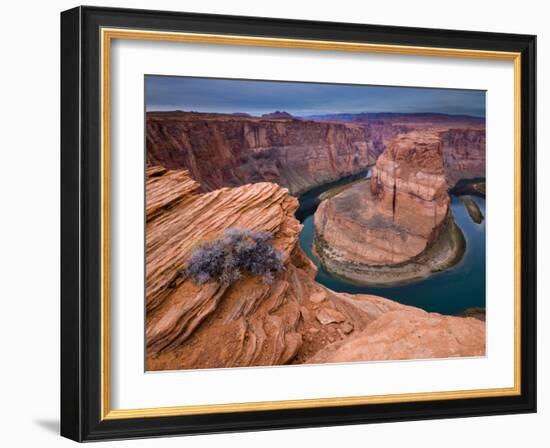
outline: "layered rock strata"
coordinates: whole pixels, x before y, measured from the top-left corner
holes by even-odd
[[[338,294],[314,282],[316,268],[302,252],[297,242],[301,225],[293,216],[298,202],[284,189],[272,183],[261,183],[203,193],[187,171],[173,171],[150,166],[147,170],[146,245],[146,370],[211,368],[302,363],[382,359],[384,349],[388,360],[422,357],[472,356],[484,355],[485,350],[484,324],[478,320],[427,313],[376,296]],[[283,251],[285,268],[270,285],[254,277],[245,277],[229,286],[211,282],[198,286],[181,274],[194,246],[198,243],[220,237],[226,228],[236,227],[272,232],[274,246]],[[414,320],[415,331],[407,330],[405,343],[397,328],[403,319]],[[383,349],[378,349],[373,333],[390,336]],[[438,337],[444,333],[450,338],[455,335],[455,341],[445,348]],[[366,350],[362,343],[354,342],[364,334],[372,350]]]
[[[460,179],[485,178],[485,120],[473,117],[438,114],[340,114],[299,119],[279,111],[256,118],[244,113],[227,114],[175,112],[147,112],[146,119],[147,160],[152,165],[161,165],[170,169],[188,169],[203,191],[209,191],[226,186],[234,186],[263,181],[274,182],[289,189],[292,194],[297,195],[318,186],[364,170],[373,163],[395,137],[413,131],[430,131],[440,133],[446,178],[451,188]]]
[[[345,340],[339,341],[320,350],[308,361],[313,363],[351,362],[365,360],[395,360],[471,356],[472,354],[483,355],[485,350],[479,344],[481,339],[485,337],[484,325],[473,325],[470,320],[457,321],[455,317],[440,315],[426,312],[416,308],[401,306],[399,308],[386,312],[361,331]]]
[[[409,280],[426,276],[432,271],[442,269],[454,263],[460,258],[464,245],[463,235],[453,221],[449,206],[450,202],[443,164],[442,143],[437,132],[411,132],[393,140],[379,158],[370,179],[360,182],[321,203],[314,216],[316,250],[324,266],[335,274],[364,283],[383,284]]]
[[[485,170],[486,164],[486,137],[484,128],[478,129],[473,128],[461,129],[453,129],[455,128],[440,133],[445,176],[450,188],[454,186],[462,179],[483,179],[487,176]]]
[[[146,121],[147,161],[152,165],[161,165],[170,169],[186,168],[206,192],[226,186],[235,186],[258,182],[273,182],[287,188],[295,195],[317,186],[363,170],[374,163],[377,155],[373,148],[368,128],[355,124],[319,122],[298,120],[280,113],[267,116],[263,118],[216,114],[200,114],[180,112],[149,112]]]

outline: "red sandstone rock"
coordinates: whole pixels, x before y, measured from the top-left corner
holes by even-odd
[[[324,290],[320,290],[320,291],[314,293],[310,295],[309,300],[314,303],[319,303],[325,300],[326,296],[326,294]]]
[[[148,370],[211,368],[314,362],[332,362],[324,350],[346,341],[355,344],[350,356],[331,354],[335,358],[364,359],[357,349],[361,344],[352,339],[371,328],[370,338],[377,333],[394,335],[404,310],[416,310],[377,296],[338,294],[314,282],[316,268],[297,245],[300,225],[293,215],[298,202],[275,184],[261,183],[200,193],[197,184],[183,171],[170,171],[151,166],[147,171],[146,305],[146,365]],[[197,285],[179,274],[196,243],[221,236],[225,229],[235,226],[272,232],[275,246],[284,252],[285,268],[269,286],[257,278],[246,277],[229,286],[212,283]],[[470,352],[470,346],[484,348],[484,327],[477,328],[470,336],[464,337],[458,334],[459,322],[472,320],[463,318],[449,318],[423,313],[425,320],[416,324],[416,332],[427,327],[432,334],[442,334],[450,328],[459,337],[447,352],[440,348],[443,339],[429,338],[425,341],[407,337],[410,355],[417,353],[421,356],[444,356]],[[385,350],[402,357],[402,340],[397,337],[386,342]],[[330,317],[324,326],[318,319],[319,314]]]
[[[450,187],[454,186],[458,180],[463,179],[486,178],[485,165],[485,147],[486,143],[485,134],[485,128],[480,129],[451,129],[441,133],[442,149],[444,157],[444,163],[446,178]]]
[[[151,165],[161,165],[170,169],[188,168],[192,177],[200,183],[203,191],[264,181],[273,182],[288,188],[294,195],[316,186],[364,170],[373,163],[395,137],[415,130],[439,132],[442,136],[446,175],[450,187],[460,178],[485,177],[485,128],[483,120],[466,117],[435,114],[355,114],[328,116],[298,120],[286,113],[278,111],[260,118],[241,113],[225,114],[178,112],[148,112],[146,125],[147,159]]]
[[[440,139],[437,134],[413,132],[397,138],[391,142],[376,163],[370,180],[358,183],[322,203],[315,214],[315,229],[318,242],[317,250],[328,265],[332,260],[371,266],[396,265],[410,261],[422,253],[437,236],[449,213],[449,199],[444,173]]]
[[[263,181],[274,182],[289,189],[293,195],[322,184],[363,170],[374,162],[376,155],[370,142],[368,127],[354,124],[317,122],[278,118],[262,118],[215,114],[201,114],[178,112],[147,112],[146,133],[148,163],[172,169],[186,168],[194,179],[199,182],[205,192],[227,186],[235,186]]]
[[[418,359],[477,356],[485,356],[485,327],[483,322],[473,318],[468,318],[444,316],[409,307],[404,307],[400,310],[386,313],[360,332],[342,341],[330,345],[316,353],[308,362],[313,363]]]
[[[332,323],[339,323],[344,322],[346,318],[343,314],[338,311],[331,308],[321,308],[316,314],[316,318],[322,325],[326,325]]]
[[[298,203],[283,189],[274,184],[260,183],[232,189],[226,188],[203,194],[196,192],[198,185],[188,178],[187,172],[166,171],[148,168],[147,195],[151,218],[147,220],[146,261],[146,276],[147,314],[146,327],[147,349],[147,365],[149,370],[285,364],[310,356],[320,345],[337,334],[337,328],[326,329],[317,321],[314,308],[318,305],[307,299],[314,294],[324,295],[335,313],[340,313],[357,328],[363,328],[372,316],[355,312],[356,308],[346,299],[332,294],[314,282],[315,268],[297,246],[300,225],[293,215]],[[272,285],[266,285],[259,278],[246,277],[229,287],[212,282],[199,286],[179,274],[189,256],[194,245],[202,241],[217,238],[229,227],[238,227],[271,232],[274,236],[274,245],[284,253],[285,268]],[[318,329],[320,339],[304,340],[303,335],[313,328]],[[179,189],[179,198],[174,197],[174,178],[186,186]],[[165,181],[166,190],[160,187]]]

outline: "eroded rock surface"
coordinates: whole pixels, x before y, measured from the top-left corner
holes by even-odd
[[[146,115],[147,160],[152,165],[160,165],[171,169],[186,168],[205,191],[263,181],[273,182],[289,189],[292,194],[298,194],[313,187],[359,172],[375,162],[377,154],[374,150],[368,128],[355,124],[306,121],[294,119],[288,114],[279,112],[261,117],[248,117],[240,115],[233,115],[175,112],[151,112]]]
[[[441,350],[435,337],[418,338],[406,336],[408,350],[403,350],[403,339],[388,340],[384,350],[399,357],[462,356],[476,355],[484,350],[484,327],[482,323],[467,337],[460,336],[460,332],[471,319],[430,314],[376,296],[336,293],[314,282],[316,269],[297,244],[301,224],[293,217],[298,202],[284,189],[272,183],[260,183],[202,193],[197,182],[191,179],[187,171],[171,171],[157,167],[148,167],[147,172],[146,309],[147,370],[232,367],[314,362],[334,362],[336,350],[326,351],[331,347],[342,347],[348,342],[360,346],[354,339],[365,334],[397,335],[395,328],[403,318],[403,313],[415,313],[427,320],[414,323],[417,333],[425,327],[426,334],[437,334],[449,331],[458,338],[448,351]],[[214,283],[197,285],[180,274],[194,246],[201,241],[217,238],[230,226],[272,232],[274,245],[284,253],[285,268],[270,285],[255,277],[244,277],[230,286]],[[372,351],[347,348],[352,353],[346,361],[378,359],[371,353],[379,353],[378,349]]]
[[[450,201],[444,169],[441,138],[437,132],[411,132],[394,139],[380,156],[374,168],[370,179],[354,184],[349,188],[322,202],[314,216],[316,249],[322,262],[330,271],[348,278],[368,283],[385,283],[421,277],[456,260],[461,244],[459,230],[453,222],[449,207]]]
[[[450,187],[453,187],[460,179],[473,179],[486,177],[485,167],[486,159],[486,146],[485,127],[478,129],[451,129],[441,133],[442,150],[444,158],[444,166],[446,178]]]
[[[415,308],[403,306],[399,309],[385,313],[361,331],[347,339],[332,344],[316,353],[308,362],[313,363],[323,363],[361,361],[394,360],[439,358],[474,356],[485,356],[485,326],[480,320],[473,318],[466,318],[445,316],[434,313],[429,313]]]
[[[277,111],[256,118],[245,113],[221,114],[174,111],[170,112],[147,112],[146,119],[147,160],[152,165],[161,165],[170,169],[187,169],[205,191],[263,181],[278,183],[295,195],[328,182],[363,171],[373,163],[395,137],[414,131],[430,131],[441,134],[446,179],[451,187],[461,178],[485,178],[485,124],[482,118],[437,114],[384,114],[370,113],[323,115],[298,119],[283,111]]]

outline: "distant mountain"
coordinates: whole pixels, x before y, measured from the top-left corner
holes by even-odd
[[[482,117],[478,117],[467,115],[460,115],[437,113],[403,113],[383,112],[379,113],[363,112],[358,113],[347,113],[325,114],[303,116],[301,118],[310,120],[321,121],[334,121],[357,122],[390,121],[415,122],[420,122],[443,123],[459,121],[463,122],[484,123],[485,119]]]
[[[288,112],[282,111],[277,110],[277,111],[270,113],[264,114],[261,116],[262,118],[277,119],[293,119],[294,117],[290,114]]]

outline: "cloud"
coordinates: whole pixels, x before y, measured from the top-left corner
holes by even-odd
[[[245,112],[253,114],[260,114],[276,110],[284,110],[296,115],[348,112],[431,112],[485,116],[485,92],[474,90],[356,85],[247,80],[162,76],[147,75],[145,79],[146,91],[146,110],[190,110],[206,112]]]

